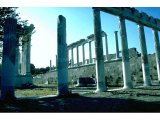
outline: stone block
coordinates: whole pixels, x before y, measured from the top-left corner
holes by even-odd
[[[132,13],[132,12],[131,8],[127,7],[126,7],[122,9],[124,10],[123,11],[124,15],[130,16]]]
[[[149,22],[153,24],[156,24],[155,19],[151,16],[149,16]]]
[[[87,77],[80,77],[77,81],[77,82],[76,86],[79,87],[86,87],[91,86],[89,87],[94,86],[96,85],[96,81],[95,78]]]
[[[15,83],[14,82],[15,87],[22,87],[27,84],[33,85],[31,84],[33,84],[32,77],[31,75],[17,75]]]
[[[142,19],[142,20],[147,21],[149,20],[149,18],[147,14],[143,12],[142,13],[141,11],[140,16]]]
[[[160,27],[160,20],[156,18],[155,20],[156,22],[157,27]]]
[[[140,14],[138,10],[134,8],[132,8],[132,14],[137,17],[140,18]]]

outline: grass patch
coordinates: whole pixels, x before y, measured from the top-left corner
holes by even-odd
[[[27,97],[40,96],[55,95],[57,94],[57,90],[52,88],[35,88],[33,89],[16,89],[15,92],[16,96],[23,97]]]

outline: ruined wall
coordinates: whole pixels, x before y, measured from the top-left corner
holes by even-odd
[[[110,86],[123,86],[122,66],[122,65],[121,61],[117,61],[119,62],[107,63],[105,63],[105,74],[106,84],[108,84]],[[131,71],[132,81],[134,82],[134,86],[135,85],[143,84],[143,80],[141,64],[141,59],[140,54],[135,50],[137,49],[133,48],[129,50],[130,59],[130,63]],[[69,80],[70,84],[74,84],[72,83],[77,80],[80,77],[92,77],[92,75],[96,76],[95,72],[96,73],[95,69],[95,65],[88,65],[88,66],[76,68],[74,69],[69,69]],[[156,80],[158,79],[157,74],[156,65],[155,54],[151,54],[153,55],[148,55],[149,62],[150,68],[151,80]],[[54,71],[50,72],[49,72],[43,75],[41,75],[40,79],[42,79],[41,82],[44,83],[47,81],[50,83],[51,83],[57,80],[57,73]],[[110,54],[111,58],[113,59],[115,58],[115,54]]]

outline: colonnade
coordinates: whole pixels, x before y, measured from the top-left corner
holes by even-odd
[[[138,24],[139,38],[141,51],[142,69],[143,74],[144,86],[150,86],[151,84],[149,67],[147,53],[146,43],[144,30],[144,26],[152,28],[155,46],[156,57],[158,80],[160,80],[160,49],[158,32],[160,29],[160,20],[148,16],[144,13],[139,13],[136,9],[128,8],[114,8],[109,7],[105,8],[93,8],[94,28],[94,34],[86,38],[88,39],[82,39],[78,41],[67,46],[66,39],[66,19],[61,14],[58,18],[57,39],[57,59],[56,57],[58,80],[58,95],[64,95],[70,93],[68,89],[68,51],[71,50],[71,66],[74,66],[74,60],[73,49],[76,48],[77,56],[77,65],[79,65],[79,46],[82,45],[82,54],[83,64],[85,64],[85,44],[88,43],[89,45],[89,62],[93,64],[92,55],[91,42],[94,41],[95,43],[96,65],[96,71],[97,87],[96,92],[102,92],[107,91],[104,75],[104,61],[103,46],[102,37],[105,36],[106,52],[106,60],[110,60],[108,52],[108,48],[107,35],[103,31],[102,33],[101,24],[100,11],[101,11],[116,15],[118,16],[120,33],[121,38],[122,58],[122,66],[123,74],[124,88],[133,88],[133,84],[131,80],[130,63],[129,59],[128,46],[128,42],[127,37],[125,20],[127,19],[132,21]],[[17,23],[16,19],[12,18],[8,18],[5,23],[4,31],[3,52],[2,67],[1,98],[3,99],[14,98],[14,89],[15,83],[18,79],[17,75],[19,74],[18,67],[19,69],[19,49],[16,45],[17,38],[16,27]],[[28,74],[30,77],[30,47],[31,35],[34,29],[33,25],[26,27],[27,33],[23,36],[22,45],[23,45],[22,50],[22,58],[23,62],[20,73],[27,76],[25,76],[26,79]],[[116,52],[116,58],[119,59],[119,52],[117,32],[115,30]],[[22,75],[21,78],[22,81]]]
[[[100,47],[101,48],[101,41],[102,41],[99,36],[100,36],[99,31],[97,31],[97,29],[101,30],[100,15],[99,16],[100,12],[101,11],[115,15],[117,15],[119,19],[119,26],[121,39],[122,57],[122,66],[123,74],[124,88],[132,88],[133,86],[133,82],[132,84],[131,77],[130,66],[128,48],[128,43],[126,29],[125,20],[127,19],[132,21],[138,24],[139,39],[140,43],[141,52],[142,68],[143,76],[144,86],[150,86],[151,84],[149,66],[148,61],[145,34],[144,29],[144,25],[153,29],[154,43],[155,43],[156,61],[157,65],[158,81],[160,78],[160,50],[159,41],[158,30],[160,30],[160,21],[159,19],[155,19],[152,17],[151,17],[144,13],[139,13],[136,9],[132,8],[93,8],[94,18],[95,41],[99,48]],[[101,74],[101,76],[97,76],[97,81],[99,82],[104,81],[104,77],[103,76],[104,72],[102,71],[104,68],[102,56],[103,49],[98,49],[97,49],[96,53],[96,57],[101,58],[101,61],[97,61],[96,64],[96,74],[102,73]],[[97,89],[100,89],[105,90],[102,84],[101,89],[100,86],[97,86]],[[116,44],[116,49],[118,49],[117,45]],[[116,37],[116,31],[115,33],[115,39]],[[104,82],[102,83],[105,84]]]
[[[68,55],[70,50],[71,52],[71,59],[70,63],[71,61],[70,67],[80,66],[80,59],[79,61],[80,56],[79,51],[79,47],[82,46],[82,65],[91,64],[95,63],[93,62],[92,51],[93,53],[92,48],[92,42],[96,41],[95,40],[94,35],[92,34],[88,36],[87,39],[82,39],[76,42],[69,45],[68,46]],[[107,34],[103,31],[101,31],[101,35],[102,39],[104,36],[105,48],[105,56],[104,60],[106,61],[110,61],[111,59],[109,57],[108,47],[108,43]],[[114,31],[115,40],[116,46],[116,59],[119,59],[120,58],[119,55],[118,37],[118,31]],[[85,53],[85,45],[88,44],[88,46],[89,60],[88,58],[89,62],[88,63],[86,62]],[[74,54],[74,49],[76,49],[76,56],[77,60],[75,65]]]

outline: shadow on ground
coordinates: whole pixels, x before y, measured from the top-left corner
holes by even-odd
[[[109,98],[91,97],[81,96],[77,94],[72,95],[67,97],[52,97],[37,99],[17,99],[13,101],[8,102],[0,101],[0,112],[160,112],[160,102],[146,102],[137,100],[129,99],[125,100],[127,99]]]

